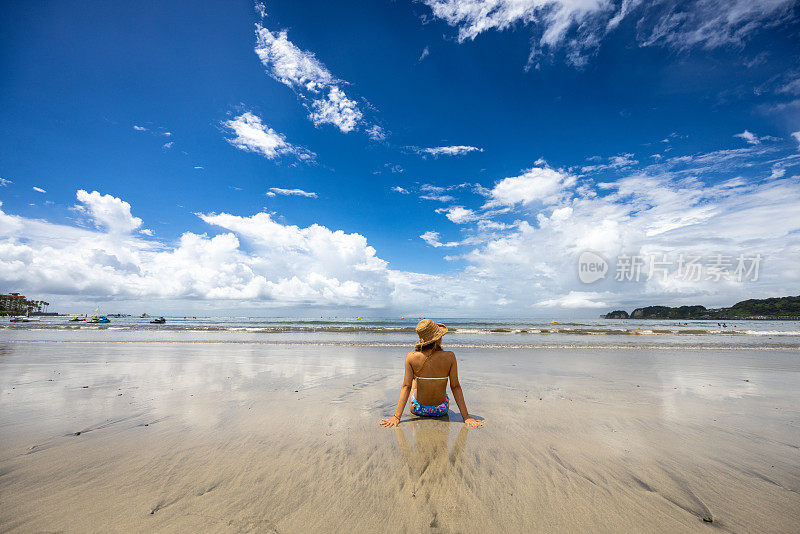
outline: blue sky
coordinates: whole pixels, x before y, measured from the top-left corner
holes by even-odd
[[[729,304],[741,298],[797,293],[798,279],[791,266],[798,254],[798,146],[800,142],[800,12],[797,3],[779,0],[671,2],[540,0],[484,3],[478,0],[373,1],[369,2],[219,2],[55,3],[3,2],[0,37],[0,248],[0,285],[75,307],[112,300],[118,308],[134,309],[156,298],[172,309],[251,309],[263,314],[371,308],[375,314],[400,312],[526,315],[552,309],[594,315],[605,308],[657,302]],[[651,280],[628,284],[608,278],[587,286],[574,273],[579,252],[593,249],[611,263],[619,254],[764,254],[759,280]]]

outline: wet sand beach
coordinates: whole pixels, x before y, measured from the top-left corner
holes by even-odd
[[[800,351],[789,348],[765,350],[661,348],[511,349],[494,347],[458,349],[459,368],[470,412],[486,421],[484,429],[466,429],[452,405],[449,420],[421,420],[406,414],[398,429],[380,429],[377,420],[391,414],[399,389],[404,350],[396,347],[315,346],[235,343],[0,342],[0,532],[240,531],[473,532],[497,531],[590,532],[800,532]]]

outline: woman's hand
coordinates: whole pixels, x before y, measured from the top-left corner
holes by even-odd
[[[476,428],[479,428],[483,426],[483,422],[471,417],[469,417],[463,421],[465,422],[464,423],[469,426]]]
[[[387,428],[396,426],[399,424],[400,420],[401,419],[394,415],[393,416],[387,419],[385,419],[381,420],[380,425]]]

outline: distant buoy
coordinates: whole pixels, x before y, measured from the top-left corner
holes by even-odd
[[[558,324],[558,321],[554,320],[553,319],[552,324]]]
[[[361,317],[357,317],[357,320],[361,320]]]
[[[406,319],[403,317],[401,317],[401,319]]]

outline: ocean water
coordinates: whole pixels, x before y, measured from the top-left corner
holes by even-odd
[[[43,317],[36,323],[11,323],[5,318],[0,321],[0,338],[9,341],[41,341],[90,342],[94,341],[173,342],[275,343],[412,346],[416,340],[414,328],[419,318],[343,318],[331,317],[309,318],[274,317],[166,317],[166,325],[156,325],[137,317],[112,318],[109,324],[90,324],[69,322],[69,317]],[[490,319],[437,318],[450,328],[443,344],[453,347],[493,346],[502,347],[674,347],[697,348],[734,347],[749,348],[800,348],[800,321],[744,321],[614,320],[599,319],[587,320],[515,319]]]

